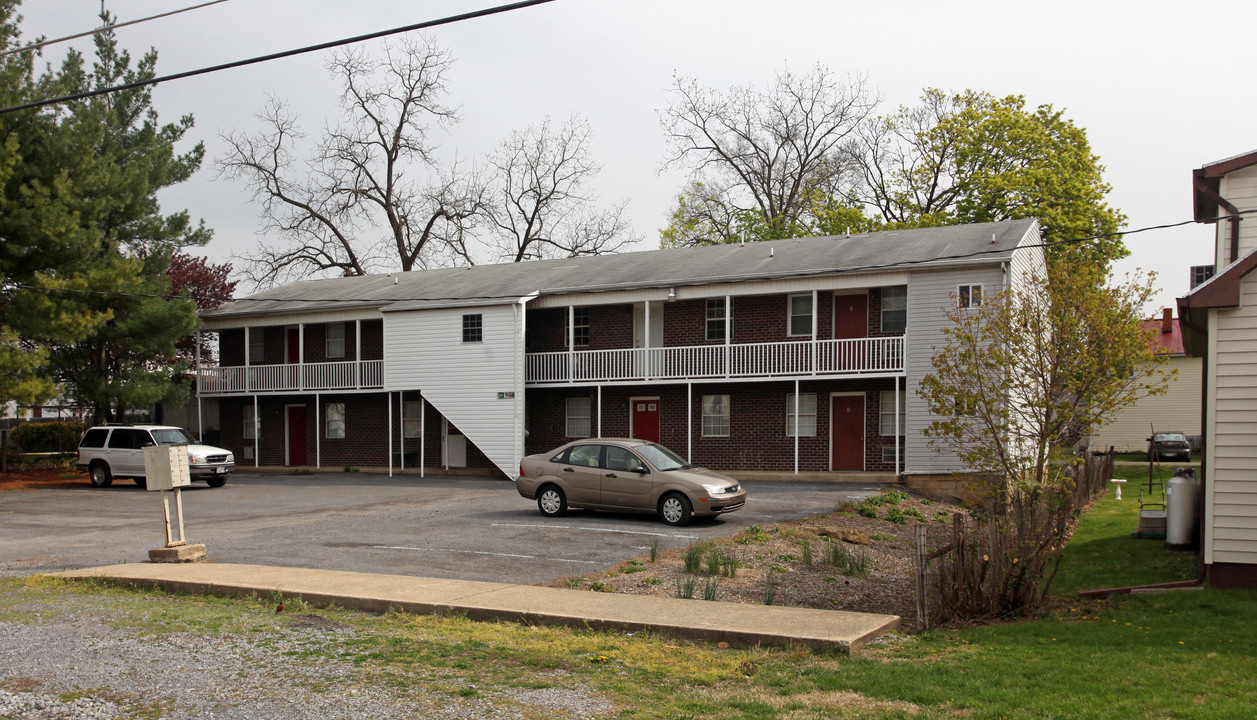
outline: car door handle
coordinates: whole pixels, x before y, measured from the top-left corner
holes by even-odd
[[[574,472],[574,469],[570,467],[566,467],[562,470],[565,472],[570,472],[568,473]]]
[[[604,477],[611,478],[618,478],[616,477],[618,476],[613,473],[609,473]]]

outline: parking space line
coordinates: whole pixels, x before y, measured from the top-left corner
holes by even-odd
[[[561,558],[545,557],[534,555],[499,553],[495,552],[442,548],[424,548],[404,546],[390,546],[376,545],[371,547],[378,549],[400,550],[411,551],[461,553],[516,558],[552,561],[583,564],[606,565],[605,561],[574,560]]]
[[[636,531],[592,527],[555,524],[533,523],[510,524],[506,523],[490,523],[494,527],[509,527],[555,529],[584,530],[598,532],[643,535],[673,538],[697,539],[700,536],[667,533]]]

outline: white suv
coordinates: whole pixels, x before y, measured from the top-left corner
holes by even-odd
[[[234,455],[225,449],[199,444],[191,434],[179,427],[151,425],[108,425],[89,428],[81,439],[78,447],[77,468],[88,472],[92,485],[99,487],[109,487],[114,477],[132,478],[136,484],[144,488],[146,484],[143,448],[155,445],[188,445],[190,476],[193,480],[205,480],[210,487],[216,488],[224,485],[227,477],[234,469]]]

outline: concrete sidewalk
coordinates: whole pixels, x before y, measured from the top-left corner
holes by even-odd
[[[103,578],[122,584],[182,592],[265,597],[275,592],[313,604],[380,612],[390,609],[414,614],[459,613],[476,620],[517,620],[531,623],[629,631],[647,630],[677,637],[735,643],[797,646],[851,652],[861,649],[871,639],[899,628],[899,616],[604,593],[522,585],[255,565],[207,563],[133,563],[55,573],[51,576],[74,579]]]

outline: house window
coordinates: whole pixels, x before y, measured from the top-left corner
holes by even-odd
[[[726,299],[722,298],[706,299],[706,339],[710,341],[722,341],[726,339]]]
[[[980,307],[982,303],[983,286],[980,284],[969,284],[958,286],[958,303],[960,308],[973,308]]]
[[[573,313],[575,318],[574,333],[575,347],[589,346],[590,336],[590,307],[575,307]],[[563,346],[568,347],[569,338],[572,334],[569,329],[570,315],[564,312],[564,335]]]
[[[906,392],[899,392],[898,412],[896,413],[895,391],[880,391],[880,436],[905,436],[906,407]],[[898,419],[898,431],[896,434],[896,419]]]
[[[255,439],[256,433],[255,406],[246,404],[243,408],[242,419],[242,438],[248,440]]]
[[[792,393],[786,396],[786,437],[805,436],[816,436],[816,405],[817,395],[813,393],[803,393],[798,395]],[[796,404],[797,406],[797,416],[798,429],[796,433]]]
[[[726,437],[730,435],[730,410],[729,395],[704,395],[702,399],[702,410],[701,429],[703,437]]]
[[[328,358],[343,358],[345,355],[345,323],[331,323],[326,325],[325,332],[325,356]]]
[[[402,410],[403,414],[403,437],[408,438],[418,438],[422,437],[422,400],[415,400],[413,401],[404,401]]]
[[[260,327],[249,331],[248,352],[248,359],[251,364],[258,364],[263,362],[265,357],[264,332]]]
[[[592,405],[590,397],[569,397],[566,401],[566,437],[591,437],[591,413]]]
[[[462,342],[466,343],[483,342],[483,318],[482,314],[477,313],[475,314],[464,314],[462,317]]]
[[[345,416],[345,408],[344,403],[327,403],[325,406],[326,428],[326,437],[329,439],[341,439],[345,438],[346,425]]]
[[[813,323],[812,321],[813,313],[812,294],[801,294],[789,296],[789,319],[788,336],[804,336],[811,335]]]
[[[881,295],[881,332],[886,333],[894,333],[901,334],[905,332],[906,324],[906,287],[883,287]]]
[[[901,465],[905,463],[905,456],[903,451],[901,448],[896,459],[896,448],[892,446],[893,447],[882,447],[882,461],[888,464],[892,464],[898,461]]]

